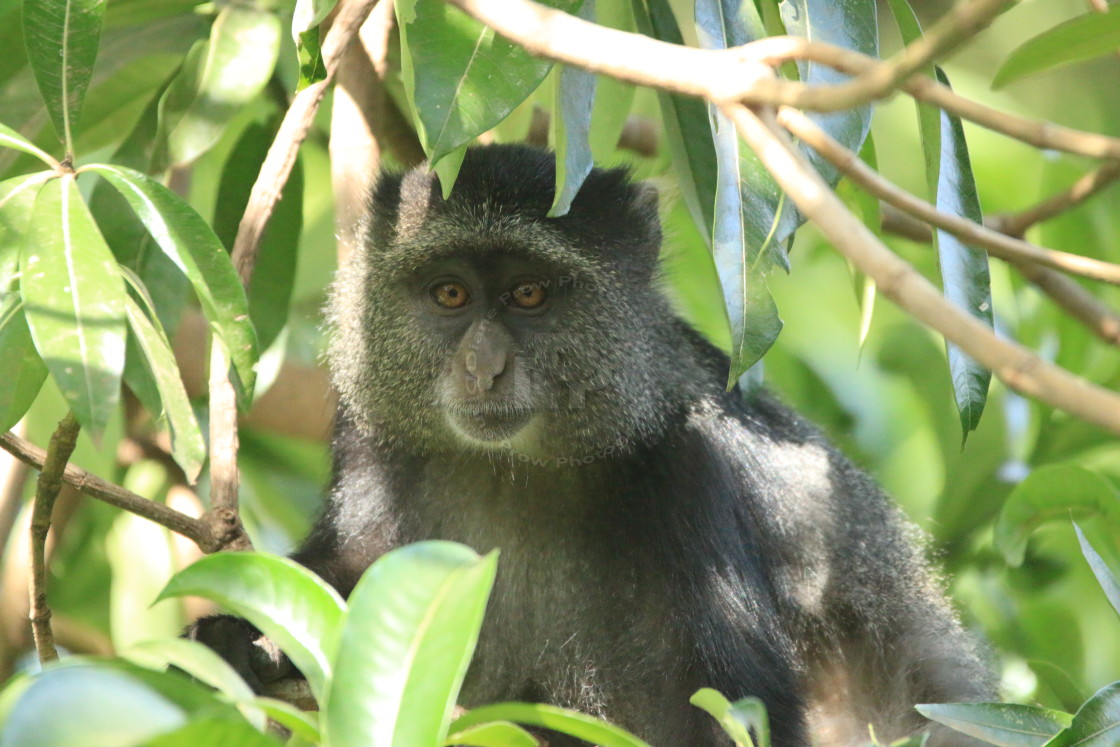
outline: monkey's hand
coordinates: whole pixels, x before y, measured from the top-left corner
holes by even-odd
[[[267,684],[283,678],[302,676],[289,659],[272,641],[246,620],[228,615],[202,617],[184,631],[184,637],[201,642],[211,648],[230,664],[255,692],[262,694]]]

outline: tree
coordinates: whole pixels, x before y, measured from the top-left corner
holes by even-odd
[[[198,603],[152,600],[174,571],[199,554],[258,545],[283,552],[302,533],[325,474],[330,398],[317,358],[316,312],[334,260],[357,241],[361,198],[380,165],[413,166],[427,156],[450,191],[464,147],[475,140],[531,140],[557,149],[556,214],[563,214],[592,162],[628,164],[663,187],[668,284],[686,317],[731,354],[730,383],[767,383],[816,420],[884,482],[934,537],[967,615],[998,647],[1008,699],[1055,708],[928,709],[927,715],[1003,745],[1011,721],[1030,719],[1036,743],[1067,744],[1092,731],[1115,735],[1117,632],[1118,503],[1119,359],[1117,196],[1106,188],[1120,176],[1115,95],[1120,14],[1094,2],[1011,8],[1007,0],[964,0],[922,27],[906,0],[893,0],[882,18],[871,0],[554,2],[450,0],[356,0],[217,2],[190,0],[0,0],[2,48],[11,56],[0,76],[0,410],[0,446],[40,474],[8,464],[0,496],[0,547],[4,552],[0,670],[9,675],[28,646],[26,591],[38,657],[55,659],[56,640],[72,652],[109,653],[154,636],[173,636]],[[221,690],[227,710],[200,688],[121,660],[101,666],[68,660],[38,679],[14,678],[0,698],[0,716],[29,725],[28,689],[77,682],[133,704],[152,729],[136,739],[105,727],[122,745],[170,731],[193,744],[227,732],[256,745],[265,713],[312,743],[321,733],[291,706],[253,699],[225,670],[182,641],[132,649],[133,661],[172,662]],[[246,564],[304,590],[321,628],[293,633],[291,644],[325,667],[311,691],[327,702],[331,654],[310,641],[347,624],[343,605],[312,578],[265,557],[222,555],[191,567],[164,594],[198,592],[232,605],[263,603],[249,587],[235,593],[228,570]],[[431,547],[417,562],[437,560],[467,599],[485,599],[492,560]],[[570,714],[470,713],[454,727],[486,729],[489,720],[571,719],[570,728],[601,728]],[[470,656],[472,616],[453,618],[461,655],[440,667],[449,693]],[[757,725],[755,710],[708,696],[697,700],[729,725],[731,707]],[[436,742],[448,736],[450,711],[419,716]],[[323,715],[333,740],[346,732],[346,700]]]

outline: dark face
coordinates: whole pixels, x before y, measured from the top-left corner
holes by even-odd
[[[415,322],[434,344],[448,353],[436,387],[434,404],[454,434],[468,443],[484,447],[506,443],[516,444],[558,405],[554,365],[546,372],[538,351],[557,349],[559,331],[573,298],[575,278],[538,260],[498,255],[485,255],[429,262],[404,281]]]

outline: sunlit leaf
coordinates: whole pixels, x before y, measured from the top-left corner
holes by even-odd
[[[259,708],[272,720],[291,731],[294,735],[314,744],[321,743],[321,736],[318,724],[318,714],[314,712],[306,712],[287,702],[272,698],[264,697],[256,697],[253,703]]]
[[[229,3],[223,7],[214,20],[209,40],[192,49],[182,70],[165,95],[161,107],[161,133],[166,142],[168,164],[189,163],[213,146],[235,114],[260,93],[272,75],[279,52],[281,25],[276,13]]]
[[[581,713],[551,705],[507,702],[472,709],[452,723],[451,733],[459,732],[478,725],[498,721],[508,721],[535,727],[546,728],[566,734],[602,747],[650,747],[647,743],[618,727]]]
[[[172,577],[159,597],[200,596],[213,600],[235,614],[247,619],[277,644],[306,677],[316,697],[321,703],[332,672],[332,657],[337,643],[345,606],[335,590],[305,568],[288,559],[260,553],[236,552],[206,556]]]
[[[556,184],[554,201],[548,213],[550,217],[566,215],[574,198],[594,165],[589,139],[592,113],[596,87],[596,75],[572,66],[562,66],[556,79],[556,94],[551,124],[556,161]],[[594,20],[595,0],[584,0],[579,15],[585,20]]]
[[[494,31],[440,0],[402,0],[395,5],[401,38],[402,70],[409,102],[417,116],[421,141],[433,164],[499,122],[536,89],[552,66],[551,61],[531,56],[524,48],[498,35]],[[547,5],[570,13],[579,7],[579,0],[551,0]],[[445,193],[451,186],[444,184]]]
[[[190,205],[154,179],[134,170],[117,166],[96,164],[85,167],[101,175],[123,195],[158,245],[190,281],[201,303],[203,313],[225,343],[241,385],[242,405],[247,404],[247,397],[252,391],[255,374],[253,370],[257,355],[256,336],[249,317],[247,300],[242,285],[220,241],[209,226]]]
[[[1109,517],[1114,526],[1120,524],[1120,502],[1110,483],[1099,475],[1075,464],[1054,464],[1041,466],[1017,485],[1005,502],[994,532],[994,542],[1010,565],[1017,566],[1022,563],[1029,535],[1038,527],[1047,522],[1102,514]]]
[[[1101,689],[1088,700],[1074,716],[1072,724],[1048,742],[1045,747],[1113,747],[1120,742],[1120,682],[1115,682]]]
[[[22,248],[20,292],[24,303],[24,312],[35,346],[80,424],[99,435],[116,409],[124,364],[126,333],[125,308],[126,293],[114,259],[81,198],[72,174],[48,181],[39,192]]]
[[[325,738],[336,747],[361,747],[372,744],[400,747],[439,743],[447,735],[448,723],[473,652],[498,561],[495,553],[482,558],[465,546],[443,541],[428,541],[399,548],[378,559],[363,576],[349,598],[349,609],[342,629],[334,671],[323,709]]]
[[[34,0],[23,4],[23,28],[29,62],[57,134],[69,153],[73,152],[74,128],[79,120],[80,112],[97,56],[106,0]]]
[[[594,105],[592,110],[589,142],[595,161],[602,162],[614,155],[627,122],[636,91],[636,86],[608,76],[597,76]],[[630,2],[602,2],[596,5],[596,23],[606,27],[631,32],[635,31],[635,17]]]
[[[952,703],[916,705],[916,709],[924,716],[964,734],[1004,747],[1039,747],[1072,722],[1072,718],[1069,714],[1035,706],[1006,703]]]
[[[1090,12],[1055,26],[1029,40],[1013,51],[998,69],[992,81],[992,90],[997,90],[1016,80],[1060,66],[1115,54],[1120,47],[1120,11],[1114,6],[1108,6],[1107,12]]]
[[[466,747],[536,747],[540,744],[537,739],[519,726],[509,722],[497,721],[468,728],[449,735],[443,744]]]
[[[145,747],[198,747],[203,744],[224,747],[281,747],[282,743],[245,722],[203,717],[173,731],[158,736],[146,742]]]

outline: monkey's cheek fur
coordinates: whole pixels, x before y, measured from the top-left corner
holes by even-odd
[[[467,441],[489,445],[497,445],[514,437],[530,423],[534,413],[529,408],[488,408],[459,406],[447,410],[447,418],[454,430]]]

